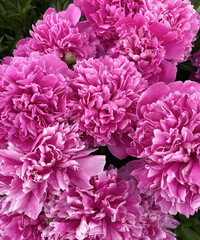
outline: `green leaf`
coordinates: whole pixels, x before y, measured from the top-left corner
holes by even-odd
[[[178,227],[177,234],[178,239],[185,240],[200,240],[200,236],[188,227],[183,226],[179,228]]]
[[[178,65],[178,69],[179,68],[185,71],[190,72],[196,72],[196,68],[194,67],[190,64],[185,63],[181,63]]]

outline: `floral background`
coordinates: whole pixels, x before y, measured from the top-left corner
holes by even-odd
[[[49,7],[53,7],[58,11],[65,10],[72,1],[60,0],[0,0],[0,60],[7,56],[11,56],[19,40],[30,36],[29,31],[36,22],[41,19],[44,13]],[[176,233],[177,239],[186,240],[200,240],[200,213],[198,212],[188,218],[184,215],[178,214],[174,217],[181,223],[177,228],[172,230]],[[177,79],[185,81],[189,77],[191,73],[197,71],[191,62],[191,58],[189,58],[185,62],[178,63]],[[122,161],[120,161],[111,155],[106,147],[100,147],[98,151],[94,154],[105,154],[109,160],[106,164],[112,163],[115,167],[119,168],[132,159],[132,157],[129,157]],[[76,66],[84,76],[84,69],[90,70],[90,67],[94,64],[91,59],[90,64],[84,62],[77,66]],[[106,144],[110,144],[110,136],[94,136],[98,144],[106,145],[101,141],[107,141]],[[68,132],[67,128],[63,129],[58,129],[49,129],[49,131],[55,131],[55,135],[59,132],[66,131],[72,138],[76,138],[76,128],[72,132]],[[192,54],[193,54],[200,50],[200,33],[199,33],[193,47]],[[81,91],[87,91],[87,85],[82,84],[82,80],[78,76],[76,84],[81,86]],[[200,12],[200,4],[199,0],[193,0],[192,3],[199,14]],[[93,135],[92,129],[91,125],[85,126],[81,124],[81,118],[80,121],[80,125],[83,129],[86,128],[89,134]],[[141,90],[136,87],[138,86],[133,86],[139,93],[142,89],[144,83],[140,83]],[[110,170],[109,175],[115,176],[114,170]],[[126,61],[122,55],[121,61],[126,63]],[[83,49],[83,56],[88,51]],[[107,66],[110,66],[109,59],[107,59]],[[5,105],[10,101],[5,99]],[[87,114],[81,113],[87,119]],[[134,99],[127,99],[127,101],[134,101]],[[136,134],[140,135],[140,128]],[[51,203],[47,206],[47,209],[51,207]],[[52,217],[54,213],[49,213],[50,217]],[[84,101],[81,106],[84,110]],[[123,29],[119,29],[123,35]],[[133,69],[133,75],[137,77],[134,71]],[[136,154],[142,156],[142,152]],[[132,111],[132,109],[128,109],[127,112]],[[99,61],[99,66],[101,66],[101,61]],[[61,96],[57,92],[58,98]],[[73,191],[72,195],[77,195]],[[61,204],[55,200],[56,204]],[[123,46],[119,45],[120,50]],[[40,62],[40,58],[38,57],[38,62]],[[150,112],[151,108],[146,110]],[[114,49],[116,53],[118,49]],[[178,58],[176,62],[180,62]],[[80,151],[82,147],[80,143]],[[64,90],[62,88],[62,95]],[[63,141],[67,142],[65,138]],[[110,70],[112,72],[112,66]],[[62,79],[58,80],[62,82]],[[54,117],[56,120],[56,114]],[[29,147],[27,143],[27,148]]]

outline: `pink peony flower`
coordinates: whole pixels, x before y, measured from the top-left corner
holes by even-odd
[[[158,83],[152,86],[142,94],[137,106],[137,112],[139,119],[135,133],[129,136],[133,138],[132,147],[128,150],[128,154],[142,158],[142,166],[132,173],[138,179],[140,191],[155,195],[155,203],[160,205],[163,211],[172,214],[179,212],[187,216],[194,214],[200,207],[200,197],[199,193],[200,189],[199,173],[200,167],[199,160],[200,138],[200,130],[199,126],[200,122],[200,84],[189,81],[184,82],[175,82],[168,85],[162,83]]]
[[[101,45],[106,53],[115,57],[122,55],[126,56],[130,60],[135,62],[138,69],[144,77],[148,79],[150,84],[160,81],[168,83],[174,81],[176,77],[176,64],[183,61],[187,60],[191,51],[192,44],[200,27],[200,18],[194,9],[189,0],[169,0],[119,1],[113,1],[77,0],[75,2],[78,6],[82,6],[84,14],[102,43]],[[166,74],[171,71],[171,74]]]
[[[162,81],[167,83],[175,80],[176,74],[177,69],[175,64],[166,59],[166,50],[163,44],[151,29],[150,30],[149,21],[145,17],[140,14],[136,14],[133,19],[128,17],[120,20],[116,25],[116,30],[119,35],[119,39],[111,50],[111,55],[114,57],[118,57],[119,55],[123,55],[127,57],[131,61],[135,63],[138,70],[146,80],[147,78],[150,85],[155,82]],[[169,71],[171,74],[167,74]]]
[[[138,239],[141,240],[150,240],[154,239],[165,240],[174,240],[176,239],[175,234],[170,231],[169,228],[171,229],[175,229],[179,223],[179,222],[174,219],[173,218],[173,217],[162,212],[161,208],[157,205],[154,203],[153,198],[145,195],[142,198],[141,206],[143,207],[144,211],[142,215],[143,221],[144,221],[143,226],[142,236]]]
[[[110,240],[116,239],[121,240],[126,240],[137,239],[141,234],[141,225],[140,220],[142,209],[139,205],[141,199],[137,192],[136,186],[133,180],[127,181],[117,178],[117,170],[113,169],[110,169],[91,179],[91,183],[94,189],[86,190],[72,187],[67,194],[64,190],[59,196],[49,196],[49,202],[46,203],[44,211],[48,218],[52,219],[52,221],[49,225],[43,232],[43,236],[47,237],[50,240],[67,239],[72,240],[79,239],[77,240],[89,239],[93,240],[97,239],[99,240],[103,239]]]
[[[44,215],[40,215],[36,220],[34,220],[30,218],[25,215],[16,213],[9,215],[5,215],[7,214],[0,213],[0,234],[1,240],[45,240],[44,236],[43,238],[42,236],[42,232],[45,228],[47,226],[45,222],[45,218]],[[2,200],[1,198],[1,202],[2,204]]]
[[[143,210],[143,212],[141,216],[142,222],[142,233],[139,239],[140,240],[151,240],[155,239],[164,240],[175,240],[175,234],[168,230],[168,229],[172,229],[176,228],[179,223],[177,220],[173,219],[173,217],[167,214],[162,212],[160,207],[159,206],[155,204],[154,200],[152,197],[145,194],[141,194],[141,201],[140,205],[142,206]],[[132,171],[140,167],[143,162],[139,160],[133,160],[121,168],[120,168],[119,172],[119,176],[123,178],[128,180],[131,179],[135,181],[137,184],[137,180],[131,175],[130,175]]]
[[[192,43],[196,38],[197,33],[200,28],[200,17],[189,0],[152,0],[145,0],[144,7],[140,11],[145,17],[148,21],[151,32],[161,41],[166,51],[166,56],[164,57],[168,60],[171,60],[178,63],[187,60],[192,48]]]
[[[56,125],[51,127],[45,128],[35,141],[31,150],[29,153],[25,154],[20,150],[15,148],[11,145],[9,145],[8,149],[0,150],[0,194],[7,194],[4,206],[4,213],[7,213],[17,211],[21,213],[23,212],[31,218],[36,219],[41,211],[48,191],[49,192],[55,193],[61,189],[67,192],[69,183],[87,189],[92,187],[89,181],[91,177],[100,173],[103,169],[105,162],[105,157],[98,155],[87,155],[95,150],[87,149],[83,142],[80,139],[77,124],[73,126],[63,125]]]
[[[180,62],[186,60],[191,52],[192,42],[194,41],[200,26],[200,18],[194,9],[189,0],[161,0],[148,0],[140,1],[142,0],[132,1],[109,1],[83,0],[75,0],[76,4],[83,7],[84,14],[98,36],[103,40],[108,40],[112,43],[119,38],[119,33],[116,28],[124,17],[132,18],[139,13],[145,18],[148,24],[148,31],[154,33],[166,50],[166,59],[174,60],[176,62]],[[130,34],[127,41],[133,42],[130,38]],[[137,40],[134,45],[137,46]],[[132,40],[135,41],[134,35]],[[151,40],[149,44],[151,47]]]
[[[105,58],[94,59],[90,59],[87,61],[80,61],[74,66],[74,70],[77,74],[77,76],[73,81],[74,92],[77,94],[75,102],[77,106],[77,116],[75,119],[80,125],[80,129],[88,135],[93,137],[96,145],[107,145],[105,144],[113,145],[117,144],[117,140],[118,138],[122,140],[128,138],[123,135],[135,130],[134,129],[137,120],[136,113],[136,104],[142,92],[146,89],[147,83],[138,72],[134,64],[128,61],[125,57],[121,56],[115,59],[106,56]]]
[[[142,0],[133,1],[129,0],[125,1],[119,1],[121,0],[113,1],[114,0],[108,1],[86,0],[76,0],[74,1],[76,5],[81,7],[83,12],[89,22],[93,28],[98,37],[103,41],[108,40],[108,44],[112,43],[112,41],[118,38],[118,36],[115,29],[115,25],[117,21],[123,17],[127,16],[131,16],[138,12],[139,10],[144,4]]]
[[[136,179],[130,175],[132,168],[127,167],[123,167],[118,173],[116,169],[110,169],[91,179],[91,184],[93,185],[93,189],[87,190],[71,187],[68,193],[62,192],[58,195],[49,195],[49,201],[46,202],[44,212],[51,221],[48,227],[43,232],[43,236],[47,237],[50,240],[66,239],[73,240],[93,240],[100,239],[112,240],[116,239],[123,240],[133,240],[131,239],[146,240],[158,239],[161,240],[175,240],[175,234],[166,229],[169,228],[175,228],[178,222],[170,216],[162,212],[159,206],[156,206],[152,198],[145,195],[140,195],[137,185]]]
[[[81,15],[80,9],[73,4],[70,4],[66,10],[58,13],[53,8],[49,8],[45,13],[42,20],[37,21],[36,25],[30,33],[32,37],[20,40],[16,47],[16,50],[14,50],[14,56],[20,56],[25,57],[29,56],[31,52],[36,51],[43,55],[48,53],[52,53],[56,55],[63,60],[68,53],[72,53],[77,55],[77,59],[84,59],[96,56],[96,48],[99,43],[92,29],[87,21],[85,21],[78,23]]]
[[[67,85],[66,79],[69,74],[69,70],[66,64],[57,57],[52,54],[41,56],[37,53],[31,53],[30,58],[15,57],[6,59],[5,64],[0,65],[0,138],[2,142],[10,141],[25,151],[29,152],[33,142],[46,126],[50,126],[56,122],[60,122],[64,121],[66,112],[66,102],[69,95],[69,89]]]

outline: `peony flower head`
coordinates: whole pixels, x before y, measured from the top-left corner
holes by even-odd
[[[48,218],[52,219],[52,222],[48,225],[50,226],[43,231],[43,236],[48,237],[49,240],[53,239],[56,240],[61,238],[73,240],[76,239],[80,240],[87,239],[95,240],[96,239],[104,239],[108,240],[119,239],[123,240],[132,239],[138,239],[141,233],[141,225],[139,221],[140,219],[142,209],[139,205],[140,201],[140,197],[137,192],[135,182],[117,179],[117,170],[113,169],[110,169],[91,179],[91,183],[94,188],[86,191],[78,188],[70,188],[69,193],[63,192],[58,196],[49,196],[49,201],[45,205],[44,211]]]
[[[131,0],[121,1],[120,0],[114,1],[113,0],[109,1],[86,0],[76,0],[74,1],[76,5],[81,7],[84,14],[87,19],[93,28],[98,37],[103,41],[108,41],[109,46],[113,41],[114,40],[118,38],[115,27],[116,22],[123,17],[127,16],[131,16],[138,12],[140,8],[144,5],[142,0],[132,1]]]
[[[151,30],[149,22],[144,16],[140,14],[136,14],[133,18],[127,17],[122,19],[117,22],[116,26],[116,30],[119,36],[119,38],[116,43],[111,49],[111,54],[113,57],[117,57],[120,55],[126,56],[129,60],[134,62],[138,70],[142,75],[150,84],[160,81],[167,82],[171,82],[175,80],[176,74],[176,65],[166,59],[166,50],[162,42]],[[171,74],[167,74],[169,70]]]
[[[140,238],[137,239],[142,240],[150,240],[154,239],[165,240],[175,240],[175,234],[170,231],[169,230],[169,229],[173,229],[177,227],[180,223],[171,216],[167,214],[162,212],[160,206],[156,205],[154,200],[152,196],[149,196],[145,194],[140,194],[141,198],[140,206],[142,206],[143,210],[143,212],[141,216],[142,228],[142,232]],[[123,167],[119,169],[119,176],[123,178],[124,179],[128,180],[132,179],[135,183],[137,185],[138,183],[135,177],[131,175],[132,171],[142,166],[143,162],[139,160],[132,160],[124,166]],[[140,192],[140,189],[138,189],[138,192]]]
[[[80,125],[80,129],[88,135],[93,137],[96,145],[105,145],[107,144],[112,145],[116,144],[115,138],[123,139],[123,134],[133,131],[137,120],[136,113],[136,107],[140,94],[146,89],[147,83],[141,76],[134,64],[128,61],[125,57],[121,56],[115,59],[105,56],[107,57],[96,59],[90,59],[86,61],[80,61],[73,67],[77,75],[75,79],[73,79],[73,84],[74,92],[77,93],[75,102],[78,110],[76,120]]]
[[[160,61],[161,56],[155,56],[165,54],[165,60],[169,60],[176,64],[177,63],[186,60],[191,52],[192,44],[200,27],[200,18],[194,9],[189,0],[146,0],[142,1],[138,0],[132,1],[107,1],[85,0],[75,0],[76,5],[81,6],[85,16],[90,23],[98,37],[105,43],[108,45],[108,53],[110,47],[115,54],[118,49],[121,55],[124,50],[124,55],[131,57],[132,52],[140,57],[144,60],[143,67],[147,59],[148,62],[152,55],[156,57],[155,61]],[[121,27],[122,21],[127,22],[127,19],[135,19],[133,18],[139,14],[139,15],[147,21],[140,24],[145,26],[139,29],[132,29],[131,31],[125,26],[123,30],[119,30],[119,24]],[[146,52],[140,56],[142,51]],[[156,52],[156,47],[158,48],[158,52]],[[143,38],[139,40],[140,36]]]
[[[141,206],[143,207],[144,211],[142,217],[144,222],[143,223],[143,229],[142,234],[139,240],[150,240],[154,239],[165,240],[174,240],[176,239],[175,234],[170,231],[169,229],[175,229],[179,223],[179,222],[174,219],[173,218],[173,217],[165,213],[161,210],[160,206],[156,205],[151,195],[150,197],[142,194],[142,199]]]
[[[152,0],[145,0],[144,7],[140,9],[140,13],[145,16],[149,24],[150,29],[155,35],[162,43],[166,51],[166,55],[165,58],[174,62],[181,62],[187,60],[192,48],[192,43],[196,38],[197,33],[200,28],[200,17],[189,0]]]
[[[74,239],[81,240],[104,240],[102,239],[110,240],[117,239],[124,240],[128,239],[149,240],[155,239],[166,240],[174,240],[175,234],[166,229],[169,228],[175,228],[178,222],[170,216],[162,212],[159,206],[156,206],[152,198],[148,196],[139,193],[136,179],[129,175],[133,168],[128,166],[118,171],[110,167],[109,170],[105,171],[91,179],[92,189],[86,191],[82,189],[71,187],[67,195],[64,191],[57,195],[50,195],[45,205],[44,211],[46,215],[52,221],[49,225],[43,232],[43,236],[56,240],[60,238],[74,240]]]
[[[19,149],[17,149],[11,145],[9,145],[8,149],[0,150],[0,194],[6,194],[5,205],[3,208],[5,213],[17,211],[21,213],[25,212],[30,218],[36,219],[41,211],[48,192],[56,193],[61,190],[65,190],[67,193],[69,184],[72,184],[87,189],[92,187],[89,182],[90,178],[102,172],[105,162],[105,157],[98,155],[88,155],[95,149],[89,150],[81,140],[78,130],[78,126],[77,124],[73,126],[63,125],[57,125],[43,129],[45,130],[41,133],[33,144],[33,146],[30,152],[26,154]]]
[[[200,195],[199,197],[200,183],[198,173],[200,168],[199,159],[200,140],[199,142],[200,130],[199,126],[200,120],[200,84],[189,81],[183,82],[175,82],[168,85],[162,83],[158,83],[152,86],[142,94],[137,106],[137,111],[139,119],[135,133],[130,135],[133,139],[132,146],[128,151],[129,154],[135,156],[145,159],[142,166],[132,173],[139,180],[139,187],[142,192],[146,192],[155,196],[155,202],[160,205],[163,211],[175,214],[178,212],[187,216],[192,215],[199,209],[200,205]]]
[[[96,48],[99,43],[92,29],[86,20],[85,21],[78,23],[81,15],[80,9],[71,3],[65,11],[57,12],[53,8],[49,8],[45,13],[42,20],[37,21],[36,26],[33,26],[33,31],[30,31],[31,37],[19,41],[14,52],[14,56],[20,56],[24,57],[29,56],[31,52],[36,51],[40,53],[40,55],[51,53],[56,55],[63,60],[67,54],[72,53],[77,55],[77,59],[84,59],[96,56]]]
[[[42,231],[44,230],[47,225],[45,222],[45,216],[43,215],[37,216],[39,217],[35,220],[32,219],[23,214],[15,213],[7,215],[1,212],[0,215],[0,236],[1,240],[45,240],[45,239],[42,235]],[[5,198],[1,198],[1,205],[2,203],[2,199],[4,199]]]
[[[68,69],[67,65],[54,55],[52,54],[41,56],[37,53],[31,53],[30,58],[17,57],[11,58],[7,58],[4,64],[0,66],[0,138],[2,142],[10,141],[25,151],[29,151],[33,142],[42,131],[46,127],[50,126],[56,122],[64,122],[66,111],[66,102],[69,95],[69,88],[66,79],[69,75],[71,70]]]
[[[115,30],[119,37],[110,48],[110,52],[113,57],[120,55],[124,55],[131,61],[135,62],[138,69],[144,78],[148,79],[150,84],[160,81],[168,83],[174,81],[176,77],[176,64],[183,61],[187,60],[191,51],[192,43],[195,39],[197,33],[200,28],[200,18],[189,1],[187,0],[175,0],[177,1],[165,0],[161,1],[153,0],[149,1],[145,0],[143,5],[133,17],[128,16],[121,18],[115,25]],[[172,73],[169,76],[168,72]]]

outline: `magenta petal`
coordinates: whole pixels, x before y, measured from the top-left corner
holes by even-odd
[[[76,169],[69,169],[69,170],[68,174],[72,183],[79,187],[87,189],[92,187],[91,186],[89,182],[91,176],[95,176],[101,173],[103,170],[105,163],[105,156],[101,155],[88,155],[90,156],[82,157],[75,160],[79,163],[80,168],[78,170]]]
[[[138,102],[137,106],[137,110],[136,110],[140,118],[142,115],[141,106],[146,106],[144,105],[150,104],[158,100],[160,97],[168,95],[170,93],[170,89],[165,83],[161,82],[157,83],[148,88],[141,96]]]
[[[27,215],[28,216],[33,219],[37,219],[37,218],[42,210],[43,205],[43,201],[42,203],[39,203],[38,199],[33,192],[30,192],[27,197],[27,203],[25,208],[25,212]]]
[[[133,19],[134,23],[138,26],[142,26],[146,23],[147,19],[141,14],[138,13],[134,15]]]
[[[162,39],[163,35],[164,35],[170,31],[171,27],[168,25],[163,23],[157,22],[153,22],[155,23],[151,24],[149,28],[151,32],[153,32],[157,37],[161,37]]]
[[[83,7],[84,13],[86,17],[86,18],[89,22],[93,22],[91,21],[93,20],[91,16],[95,11],[95,7],[93,7],[91,3],[89,1],[85,0],[84,2],[83,0]]]
[[[200,84],[196,82],[192,81],[188,81],[184,82],[184,84],[180,81],[175,81],[177,82],[170,83],[169,86],[172,92],[176,90],[177,89],[180,91],[178,92],[184,93],[188,93],[190,94],[197,91],[200,91]]]
[[[66,10],[66,11],[59,12],[59,15],[63,16],[62,17],[67,19],[75,25],[77,24],[81,16],[81,12],[80,9],[73,4],[70,4]]]
[[[115,144],[113,145],[108,145],[108,148],[111,153],[117,158],[121,160],[127,158],[125,157],[129,157],[128,156],[126,149],[130,146],[131,139],[127,136],[124,136],[121,140],[119,137],[115,136],[114,138]]]
[[[183,42],[179,43],[175,43],[173,40],[173,42],[169,42],[165,47],[166,47],[166,59],[173,60],[179,59],[183,59],[183,54],[185,46],[181,43]]]
[[[159,80],[166,83],[169,83],[174,81],[176,77],[177,69],[176,65],[170,62],[171,61],[164,60],[160,65],[161,69],[162,69],[159,75]]]
[[[133,19],[130,17],[125,17],[120,19],[116,22],[115,26],[117,30],[118,26],[119,28],[123,25],[121,24],[132,23],[133,23]],[[136,22],[138,20],[139,22],[139,19],[136,18]],[[139,13],[138,15],[140,15]]]

